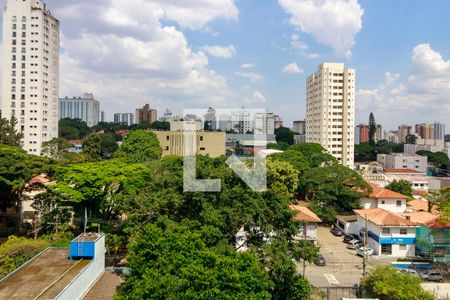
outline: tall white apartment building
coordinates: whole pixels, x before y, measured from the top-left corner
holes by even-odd
[[[59,118],[62,119],[67,118],[76,119],[80,119],[86,123],[90,127],[97,125],[100,121],[101,116],[100,107],[100,102],[93,97],[95,96],[91,93],[86,93],[81,97],[67,97],[59,99]]]
[[[129,126],[135,124],[134,119],[134,114],[132,113],[115,113],[114,116],[114,123],[119,124],[123,124]]]
[[[345,69],[344,64],[340,63],[322,63],[319,67],[316,73],[308,77],[306,83],[307,87],[306,137],[306,141],[310,143],[319,143],[325,148],[340,162],[344,165],[353,168],[354,166],[354,144],[355,112],[355,69]]]
[[[236,132],[240,134],[246,134],[247,132],[251,132],[254,130],[254,126],[253,122],[252,113],[251,111],[244,108],[240,109],[231,111],[231,121],[232,129]]]
[[[275,118],[273,113],[256,113],[255,116],[255,123],[254,134],[270,135],[274,134],[275,128]]]
[[[22,131],[24,135],[21,145],[28,153],[40,154],[42,142],[58,137],[58,105],[59,83],[59,51],[60,47],[59,34],[59,21],[53,17],[45,4],[39,0],[7,0],[7,5],[3,12],[3,54],[2,61],[3,65],[2,116],[9,119],[14,116],[18,122],[18,129]]]

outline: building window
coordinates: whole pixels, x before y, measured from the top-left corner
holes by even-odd
[[[397,208],[398,207],[402,206],[402,201],[400,200],[399,199],[396,203]]]
[[[383,234],[390,234],[390,228],[383,228],[382,231]]]
[[[406,235],[407,233],[407,229],[405,228],[401,228],[400,231],[401,236],[402,235]]]
[[[382,199],[381,204],[383,204],[384,206],[385,202],[384,199],[383,201]]]
[[[170,136],[166,136],[166,140],[169,141],[170,140]]]
[[[203,147],[200,148],[201,151],[205,151],[205,148]]]
[[[203,136],[200,136],[200,141],[203,141]]]
[[[400,250],[406,250],[407,248],[405,244],[400,244],[399,247]]]
[[[165,149],[167,152],[169,150],[169,146],[166,146]]]
[[[382,245],[381,246],[381,254],[388,255],[392,255],[392,245],[390,244],[384,244]]]

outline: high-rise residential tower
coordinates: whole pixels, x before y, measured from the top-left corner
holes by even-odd
[[[435,122],[433,127],[434,133],[434,139],[439,140],[444,140],[445,138],[445,124],[439,122]]]
[[[146,123],[149,125],[157,121],[157,110],[155,109],[150,108],[149,104],[145,104],[142,108],[137,108],[135,114],[135,118],[136,124]]]
[[[135,124],[134,119],[134,114],[132,113],[115,113],[114,116],[114,123],[119,124],[130,126],[134,124]]]
[[[345,69],[344,64],[340,63],[323,63],[319,67],[316,73],[308,77],[306,84],[307,88],[306,137],[306,141],[312,143],[319,143],[325,148],[339,161],[344,165],[353,168],[354,164],[355,95],[355,69]]]
[[[2,62],[3,66],[2,101],[2,117],[7,118],[15,117],[18,122],[17,129],[23,132],[24,137],[20,144],[28,153],[40,154],[42,142],[48,141],[58,136],[58,105],[59,83],[59,51],[60,47],[59,34],[59,21],[50,12],[47,6],[40,0],[7,0],[7,5],[3,12],[3,53]]]

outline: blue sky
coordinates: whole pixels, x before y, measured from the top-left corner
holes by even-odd
[[[450,66],[449,19],[450,1],[392,0],[122,0],[46,0],[47,4],[61,23],[61,96],[79,95],[86,91],[93,92],[100,101],[110,121],[114,112],[132,112],[137,107],[147,103],[162,112],[167,108],[179,114],[185,108],[202,108],[210,106],[219,108],[250,107],[266,108],[282,116],[286,125],[305,117],[305,79],[323,61],[342,62],[357,71],[357,122],[367,122],[369,113],[373,111],[378,122],[392,130],[399,124],[442,121],[450,128]]]

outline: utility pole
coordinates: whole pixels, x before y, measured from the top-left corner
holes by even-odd
[[[368,235],[368,231],[367,227],[368,227],[367,215],[365,215],[365,227],[363,243],[363,277],[367,276],[366,275],[366,262],[367,258],[366,256],[368,253],[367,247]]]

